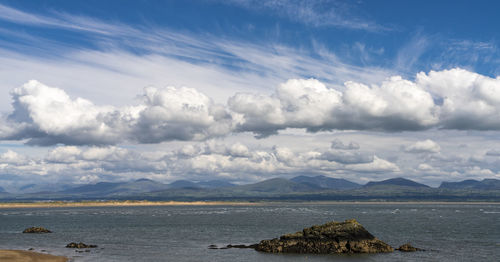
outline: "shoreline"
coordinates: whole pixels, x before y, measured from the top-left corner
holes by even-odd
[[[13,208],[46,208],[69,207],[115,207],[138,206],[261,206],[281,204],[298,205],[414,205],[416,204],[427,205],[500,205],[500,202],[465,202],[421,201],[407,201],[403,202],[395,201],[374,201],[370,202],[356,201],[315,201],[289,202],[285,201],[255,202],[251,202],[211,201],[139,201],[125,200],[123,201],[93,201],[69,202],[65,201],[43,202],[0,202],[0,209]]]
[[[0,261],[11,262],[21,261],[42,262],[65,262],[70,261],[68,257],[54,255],[36,252],[32,251],[20,250],[4,249],[0,249]]]

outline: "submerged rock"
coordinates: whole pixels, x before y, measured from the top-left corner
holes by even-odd
[[[306,228],[301,231],[291,234],[284,235],[279,238],[268,240],[263,240],[254,248],[258,251],[274,253],[302,253],[325,254],[358,253],[374,253],[393,252],[394,250],[391,246],[378,239],[371,234],[360,224],[354,219],[341,222],[329,222],[323,225],[318,225]]]
[[[250,248],[254,249],[259,245],[257,244],[246,245],[242,244],[232,245],[230,244],[225,247],[230,248]]]
[[[99,246],[95,245],[88,245],[81,242],[79,243],[72,242],[68,244],[67,243],[66,248],[76,248],[80,249],[89,248],[96,248]]]
[[[235,245],[229,244],[225,246],[221,247],[219,247],[216,245],[213,244],[208,246],[208,249],[221,249],[238,248],[243,248],[241,249],[248,248],[254,249],[256,248],[258,244],[253,244],[249,245],[239,244]]]
[[[395,249],[403,252],[409,252],[424,251],[423,249],[417,248],[412,246],[411,244],[407,243],[403,245],[402,244],[399,248]]]
[[[27,228],[21,233],[52,233],[51,231],[45,228],[41,227],[29,227],[31,228]]]

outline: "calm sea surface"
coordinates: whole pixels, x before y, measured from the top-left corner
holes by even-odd
[[[173,206],[151,207],[99,207],[16,209],[0,209],[0,249],[24,249],[33,248],[37,251],[46,250],[50,253],[71,257],[75,261],[500,261],[500,205],[378,204],[347,205],[343,204],[316,205],[298,204],[281,204],[261,206]],[[378,238],[395,247],[407,242],[430,251],[410,253],[395,252],[388,254],[341,256],[331,255],[289,255],[267,254],[248,249],[209,250],[208,245],[247,244],[256,243],[263,239],[269,239],[316,224],[322,224],[328,221],[341,221],[354,217]],[[84,254],[63,247],[70,242],[83,242],[89,244],[96,244],[100,247]],[[42,226],[53,230],[53,234],[21,234],[22,229],[30,226]]]

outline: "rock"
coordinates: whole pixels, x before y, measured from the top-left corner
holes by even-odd
[[[96,248],[99,246],[95,245],[88,245],[81,242],[79,243],[72,242],[68,244],[67,243],[66,248],[76,248],[80,249],[89,248]]]
[[[208,249],[218,249],[218,246],[213,244],[211,245],[210,246],[209,244]]]
[[[419,251],[423,251],[425,250],[418,248],[414,247],[409,243],[407,243],[403,245],[402,244],[399,248],[395,249],[403,252],[412,252]]]
[[[354,219],[341,222],[329,222],[323,225],[317,225],[292,234],[288,234],[271,240],[263,240],[254,248],[258,251],[274,253],[301,253],[324,254],[361,253],[374,253],[393,252],[394,250],[391,246],[378,239],[371,234],[360,224]]]
[[[237,245],[232,245],[230,244],[225,247],[230,248],[250,248],[254,249],[259,245],[257,244],[245,245],[241,244]]]
[[[21,233],[52,233],[51,231],[45,228],[41,227],[29,227],[31,228],[27,228]]]

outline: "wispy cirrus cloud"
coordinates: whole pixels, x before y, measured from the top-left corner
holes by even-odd
[[[327,0],[298,1],[280,0],[263,1],[249,0],[231,0],[229,1],[221,1],[222,3],[236,5],[247,9],[259,11],[268,11],[276,15],[286,18],[294,22],[316,27],[333,27],[368,31],[373,32],[378,32],[392,30],[387,26],[381,25],[375,22],[357,15],[354,7],[355,3],[350,3],[341,1]]]
[[[374,67],[355,66],[344,62],[326,50],[302,50],[271,42],[253,43],[210,35],[201,36],[185,32],[181,33],[165,28],[134,26],[64,13],[52,11],[51,15],[25,12],[2,5],[0,19],[21,25],[32,27],[56,28],[76,32],[83,42],[90,41],[92,46],[66,43],[34,34],[22,33],[18,30],[5,28],[0,33],[7,35],[9,40],[0,40],[0,76],[3,80],[0,98],[0,111],[7,111],[10,104],[7,91],[24,83],[29,79],[35,79],[54,86],[63,86],[71,94],[88,98],[98,103],[107,103],[104,97],[115,97],[113,103],[120,105],[129,104],[134,96],[145,86],[154,85],[158,86],[171,85],[192,87],[209,94],[218,102],[224,102],[232,93],[247,90],[266,90],[292,77],[299,78],[315,77],[329,83],[341,86],[343,82],[353,79],[357,79],[363,82],[374,82],[379,81],[390,75],[390,70]],[[27,19],[16,19],[16,14]]]

